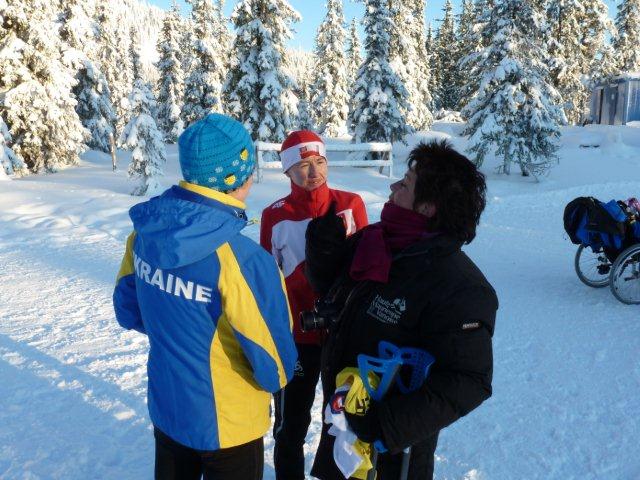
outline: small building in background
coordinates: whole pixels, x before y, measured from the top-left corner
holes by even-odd
[[[607,125],[624,125],[633,121],[640,121],[640,72],[628,73],[614,77],[596,84],[592,92],[590,110],[590,117],[591,123]]]

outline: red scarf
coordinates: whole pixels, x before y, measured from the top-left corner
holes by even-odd
[[[355,281],[368,280],[384,283],[388,281],[393,255],[422,240],[436,236],[438,233],[428,231],[427,224],[427,218],[423,215],[411,210],[396,205],[388,201],[384,206],[381,215],[381,221],[365,229],[359,242],[350,269],[350,275]]]

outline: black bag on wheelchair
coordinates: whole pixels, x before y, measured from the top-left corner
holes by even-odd
[[[640,223],[625,203],[613,200],[606,204],[592,197],[578,197],[566,205],[564,212],[564,227],[573,244],[588,246],[595,252],[603,250],[611,261],[626,247],[640,240]]]

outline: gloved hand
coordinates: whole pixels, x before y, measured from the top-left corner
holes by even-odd
[[[325,252],[330,251],[342,245],[346,237],[346,228],[342,217],[336,215],[336,203],[332,202],[327,213],[320,217],[313,219],[309,224],[306,231],[306,236],[307,246]]]
[[[378,402],[371,400],[369,408],[364,415],[358,415],[350,413],[345,410],[344,412],[347,422],[354,433],[361,441],[368,443],[373,443],[378,440],[383,441],[384,443],[382,428],[379,417],[378,410],[379,406]]]

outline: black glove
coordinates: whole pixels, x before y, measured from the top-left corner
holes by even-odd
[[[383,434],[378,412],[378,403],[372,400],[368,409],[364,415],[357,415],[344,411],[346,419],[351,429],[358,438],[364,442],[369,443],[373,443],[378,440],[384,441]]]
[[[334,201],[326,214],[311,221],[307,227],[305,253],[305,274],[314,291],[320,295],[325,295],[334,283],[340,271],[344,267],[343,260],[346,244],[346,229],[342,218],[335,214],[336,205]]]
[[[307,248],[316,249],[323,252],[328,252],[333,250],[342,246],[346,238],[346,228],[342,217],[335,215],[336,203],[332,202],[326,214],[311,220],[306,231],[306,240]]]

